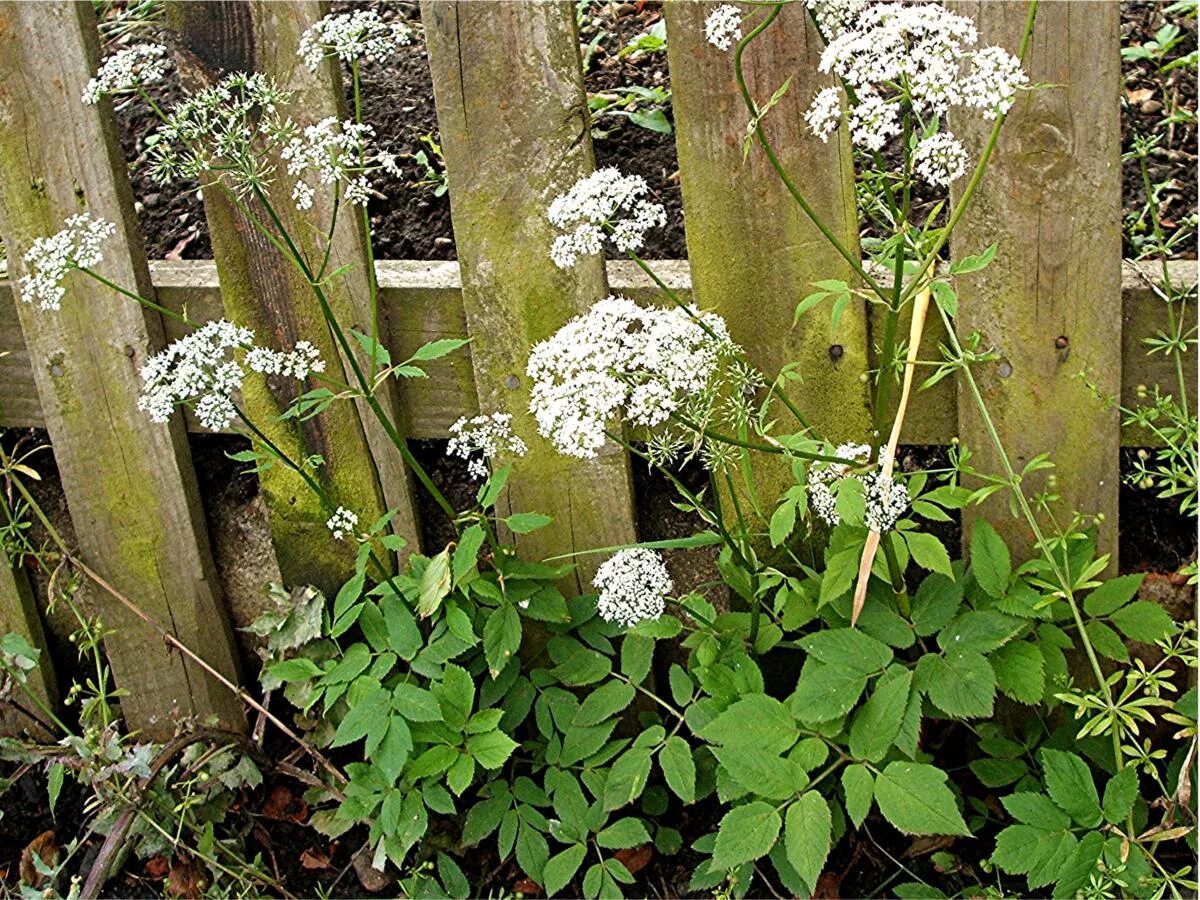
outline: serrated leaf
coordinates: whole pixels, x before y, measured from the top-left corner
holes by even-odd
[[[445,356],[470,343],[469,339],[451,339],[447,338],[429,342],[422,346],[411,356],[409,361],[431,361]]]
[[[695,792],[696,770],[691,751],[685,740],[676,734],[667,739],[659,755],[659,764],[669,787],[684,803],[690,804],[695,801]]]
[[[826,629],[804,637],[799,642],[800,646],[812,656],[825,663],[855,670],[865,675],[870,675],[886,667],[893,657],[893,651],[887,645],[857,629],[847,627]]]
[[[986,520],[980,519],[974,523],[971,541],[971,570],[979,586],[991,597],[1000,598],[1004,596],[1011,574],[1011,560],[1008,548],[1003,540]]]
[[[579,726],[593,726],[608,719],[627,708],[634,698],[636,691],[632,685],[617,681],[610,681],[593,691],[587,696],[572,720],[572,724]]]
[[[751,694],[739,700],[698,731],[699,735],[709,742],[730,746],[749,745],[765,750],[782,753],[794,744],[799,734],[792,716],[782,702],[764,694]]]
[[[995,674],[997,685],[1006,695],[1019,702],[1027,704],[1036,704],[1042,699],[1045,687],[1043,656],[1037,646],[1026,641],[1016,641],[999,648],[989,659]]]
[[[1043,767],[1045,785],[1052,800],[1081,826],[1094,827],[1101,821],[1102,813],[1094,781],[1087,763],[1075,754],[1044,747],[1038,755]]]
[[[503,520],[509,529],[518,534],[526,534],[548,526],[553,520],[552,516],[534,512],[526,512],[514,514]]]
[[[417,610],[421,618],[428,618],[437,610],[451,589],[451,579],[449,549],[447,548],[430,559],[420,579]]]
[[[995,242],[979,254],[966,256],[959,260],[952,262],[949,270],[951,275],[960,275],[979,271],[986,267],[995,259],[999,243]]]
[[[926,680],[926,691],[930,700],[947,715],[956,718],[988,717],[992,714],[996,689],[995,674],[986,658],[979,651],[968,650],[950,652],[940,656],[926,655],[920,662],[921,674]]]
[[[501,767],[518,745],[506,734],[498,729],[484,734],[471,735],[467,739],[467,751],[483,768],[493,770]]]
[[[913,559],[921,568],[944,575],[948,578],[953,578],[953,571],[950,558],[946,548],[938,538],[931,534],[920,532],[904,532],[904,538]]]
[[[586,855],[586,845],[579,843],[571,846],[548,859],[543,869],[544,886],[547,896],[553,896],[569,884],[581,865]]]
[[[842,774],[842,783],[845,795],[845,804],[847,813],[856,827],[860,827],[870,811],[874,793],[874,778],[865,765],[855,763],[846,767]]]
[[[639,818],[627,817],[616,821],[599,832],[596,836],[596,840],[599,846],[608,849],[625,849],[639,846],[650,842],[650,836],[643,822]]]
[[[958,809],[953,794],[947,785],[945,772],[931,765],[899,761],[893,761],[876,778],[874,789],[875,798],[884,817],[900,831],[910,834],[970,835]]]
[[[914,598],[912,610],[912,617],[914,629],[917,635],[924,637],[934,634],[953,618],[962,602],[963,594],[961,586],[952,579],[935,573],[926,576],[919,587]]]
[[[617,810],[640,797],[648,781],[651,767],[651,757],[649,749],[634,748],[625,752],[613,765],[605,782],[603,808],[607,811]]]
[[[712,748],[713,753],[729,775],[749,793],[774,800],[783,800],[791,798],[808,783],[808,778],[786,759],[777,754],[746,745],[725,748],[721,747]]]
[[[993,610],[972,610],[963,613],[947,624],[939,634],[937,640],[939,646],[945,651],[962,650],[973,650],[985,653],[994,650],[1011,640],[1020,630],[1024,623],[1020,620]]]
[[[719,870],[730,869],[762,857],[769,853],[777,838],[782,824],[779,814],[773,806],[760,800],[732,808],[722,819],[718,829],[711,865]]]
[[[483,641],[486,660],[492,677],[497,677],[520,647],[522,636],[522,626],[519,614],[514,606],[505,604],[489,614],[484,627]]]
[[[877,762],[883,758],[898,734],[906,708],[913,674],[906,670],[900,675],[878,685],[863,707],[855,714],[850,733],[850,752],[854,758]]]
[[[1119,609],[1110,616],[1110,620],[1123,635],[1132,640],[1147,643],[1153,643],[1172,634],[1176,630],[1174,622],[1166,611],[1155,602],[1137,600]]]
[[[796,717],[805,723],[817,723],[831,720],[847,713],[854,707],[866,686],[867,676],[858,670],[836,665],[827,665],[811,658],[804,663],[796,690],[790,700],[792,710]]]
[[[1131,812],[1139,790],[1137,767],[1130,765],[1120,771],[1109,780],[1104,792],[1102,809],[1105,820],[1113,824],[1121,824]]]
[[[786,815],[785,842],[788,861],[807,884],[815,885],[820,877],[831,846],[832,819],[829,807],[824,798],[816,790],[806,792],[788,808]]]
[[[1096,618],[1109,616],[1136,596],[1144,578],[1144,573],[1116,577],[1099,586],[1084,599],[1084,609],[1088,615]]]

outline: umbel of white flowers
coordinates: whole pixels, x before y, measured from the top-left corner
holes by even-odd
[[[548,220],[562,232],[555,238],[550,251],[551,258],[559,268],[570,268],[579,257],[599,254],[607,241],[621,253],[639,250],[644,245],[645,235],[651,228],[665,225],[666,213],[663,205],[648,200],[649,187],[641,176],[623,175],[613,166],[598,170],[574,184],[568,191],[555,197],[547,212]]]
[[[625,297],[611,296],[595,304],[588,312],[565,323],[555,335],[532,348],[526,371],[532,380],[531,407],[540,434],[550,440],[564,454],[581,458],[593,458],[606,441],[605,428],[621,411],[632,424],[654,428],[694,398],[709,392],[723,362],[738,352],[721,317],[690,307],[641,307]]]
[[[410,44],[412,40],[412,30],[402,23],[386,23],[374,10],[358,10],[354,12],[327,16],[304,31],[299,42],[299,54],[308,68],[314,71],[326,57],[334,57],[346,63],[362,61],[373,62],[385,58],[396,50],[398,46]]]
[[[646,548],[631,548],[619,551],[598,568],[593,583],[598,592],[597,611],[603,619],[628,627],[647,620],[657,620],[665,610],[665,601],[673,590],[673,582],[659,554]]]
[[[467,461],[468,474],[474,479],[485,479],[488,474],[488,462],[502,452],[512,456],[522,456],[528,451],[525,442],[513,433],[511,427],[512,415],[504,413],[495,413],[490,415],[481,415],[470,418],[464,417],[457,420],[449,429],[452,436],[447,447],[447,456],[457,457]]]
[[[140,44],[120,51],[107,58],[85,87],[81,99],[84,104],[91,105],[98,103],[101,96],[128,93],[161,80],[169,65],[169,57],[165,47],[157,44]]]
[[[832,527],[838,525],[841,520],[837,511],[835,487],[849,480],[856,480],[861,484],[865,503],[864,523],[868,529],[882,533],[890,529],[908,507],[909,497],[907,487],[880,472],[851,473],[849,465],[838,463],[814,463],[808,470],[807,484],[810,503],[819,517]],[[845,443],[835,449],[833,454],[841,458],[857,460],[864,465],[868,462],[871,450],[868,444]],[[884,461],[881,456],[879,463],[881,468]]]
[[[342,540],[347,536],[352,534],[359,521],[357,514],[345,507],[339,506],[326,522],[327,527],[335,540]]]
[[[35,239],[23,257],[25,274],[18,281],[20,298],[26,302],[37,302],[42,310],[59,310],[65,291],[62,283],[70,270],[95,266],[102,260],[100,245],[117,230],[113,223],[95,218],[86,212],[68,218],[63,229],[53,235]]]
[[[193,403],[198,421],[209,430],[221,430],[229,426],[238,413],[231,394],[241,389],[246,373],[242,363],[251,370],[259,373],[302,380],[311,373],[324,371],[324,364],[315,348],[308,341],[299,341],[291,352],[280,352],[256,345],[254,333],[224,320],[207,323],[150,358],[140,370],[144,388],[137,403],[155,422],[166,422],[178,404]]]

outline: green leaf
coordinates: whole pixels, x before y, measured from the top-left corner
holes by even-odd
[[[992,715],[996,688],[995,673],[986,659],[979,651],[967,650],[947,653],[941,656],[927,655],[921,659],[918,668],[918,677],[924,679],[926,693],[934,704],[949,716],[956,718],[986,717]]]
[[[1021,620],[993,610],[966,611],[949,623],[939,634],[937,640],[940,647],[947,651],[975,650],[985,654],[1010,641],[1020,630],[1023,624]]]
[[[607,811],[617,810],[640,797],[648,781],[651,767],[651,757],[650,750],[645,748],[634,748],[627,751],[614,763],[605,783],[603,808]]]
[[[553,521],[553,517],[541,513],[531,512],[513,514],[504,520],[509,529],[518,534],[525,534],[546,527]]]
[[[622,639],[621,650],[621,672],[635,683],[640,683],[645,680],[651,668],[655,643],[654,639],[642,635],[628,634]]]
[[[1011,874],[1028,874],[1036,868],[1043,866],[1055,854],[1062,839],[1071,835],[1065,831],[1051,831],[1023,824],[1008,826],[997,835],[996,848],[991,857],[992,862],[1002,870]]]
[[[1136,766],[1131,765],[1121,770],[1109,780],[1104,791],[1102,809],[1105,820],[1112,824],[1121,824],[1131,812],[1139,791],[1139,784]]]
[[[986,520],[979,519],[974,523],[971,541],[971,570],[979,586],[990,596],[998,599],[1004,597],[1011,574],[1011,561],[1008,549],[1003,540]]]
[[[699,735],[709,742],[729,746],[752,746],[771,752],[782,753],[794,744],[799,735],[795,722],[783,703],[761,692],[743,697],[698,731]]]
[[[985,786],[995,788],[1011,784],[1023,778],[1028,772],[1028,767],[1021,759],[1004,759],[982,758],[972,761],[969,765],[970,769]]]
[[[881,812],[890,823],[901,831],[910,834],[970,835],[969,831],[958,810],[953,793],[946,784],[946,774],[938,768],[924,764],[899,761],[892,761],[875,779],[874,793]]]
[[[401,714],[406,719],[413,722],[442,722],[442,714],[437,700],[431,692],[412,684],[402,683],[396,685],[392,691],[391,705],[393,710]]]
[[[867,683],[867,676],[856,669],[835,665],[826,665],[811,658],[804,663],[796,690],[790,699],[791,708],[796,717],[806,723],[817,723],[831,720],[849,712],[857,702]]]
[[[617,681],[610,681],[590,693],[572,718],[572,724],[579,726],[589,726],[596,725],[627,708],[637,692],[632,685]]]
[[[1094,649],[1100,654],[1108,658],[1122,662],[1129,662],[1129,652],[1118,633],[1102,621],[1097,619],[1086,621],[1085,628],[1088,637]]]
[[[1026,791],[1018,792],[1003,798],[1001,802],[1009,814],[1018,821],[1024,824],[1047,830],[1063,830],[1070,827],[1070,817],[1051,801],[1049,797],[1039,793]]]
[[[814,790],[805,793],[789,807],[786,814],[785,841],[788,860],[807,885],[815,885],[820,877],[831,846],[832,820],[830,809],[821,794]]]
[[[549,671],[552,676],[568,686],[583,686],[601,680],[611,672],[611,661],[607,656],[586,647],[572,638],[553,638],[547,646],[557,665]]]
[[[1095,827],[1101,821],[1102,813],[1096,788],[1089,768],[1084,760],[1072,753],[1043,747],[1039,754],[1048,793],[1055,803],[1083,827]]]
[[[850,753],[855,758],[875,762],[882,760],[898,734],[906,708],[913,674],[906,669],[902,674],[878,685],[868,700],[855,715],[850,733]]]
[[[996,257],[998,243],[994,242],[980,254],[967,256],[952,263],[949,270],[951,275],[958,275],[976,272],[988,266]]]
[[[953,618],[962,602],[963,594],[961,586],[951,578],[934,573],[927,576],[922,582],[917,591],[913,601],[912,616],[914,629],[917,635],[924,637],[934,634]]]
[[[459,585],[474,568],[477,560],[478,554],[485,540],[485,533],[480,525],[474,524],[464,530],[458,544],[453,553],[452,570],[452,581],[455,586]]]
[[[1116,577],[1102,584],[1088,595],[1084,601],[1084,608],[1088,615],[1096,618],[1109,616],[1136,596],[1144,578],[1144,573]]]
[[[1166,611],[1155,602],[1138,600],[1119,609],[1111,615],[1110,620],[1123,635],[1132,640],[1147,643],[1153,643],[1175,632],[1175,624]]]
[[[948,283],[940,281],[934,281],[931,286],[932,294],[935,301],[951,318],[957,315],[958,303],[957,295],[953,289]]]
[[[470,754],[483,768],[492,770],[497,769],[508,759],[512,752],[518,745],[506,734],[498,729],[487,733],[468,736],[467,749]]]
[[[822,630],[807,636],[799,641],[801,647],[821,662],[855,670],[866,676],[886,668],[893,658],[893,651],[887,645],[857,629],[847,627]]]
[[[474,701],[474,683],[470,674],[462,667],[452,664],[448,664],[444,667],[442,684],[435,686],[434,692],[438,699],[444,722],[453,730],[460,731],[464,728],[469,717]]]
[[[846,767],[842,774],[842,783],[845,794],[845,804],[847,813],[856,827],[860,827],[869,813],[874,793],[874,778],[865,765],[855,763]]]
[[[618,820],[601,831],[595,836],[599,846],[608,849],[625,849],[640,846],[650,842],[651,838],[643,822],[639,818],[625,817]]]
[[[807,776],[788,760],[775,753],[768,752],[751,746],[742,745],[728,748],[713,748],[712,752],[730,776],[749,793],[774,800],[790,799],[809,782]]]
[[[372,751],[368,743],[368,754],[373,763],[378,766],[385,776],[391,781],[398,781],[413,748],[413,742],[410,730],[405,720],[399,716],[392,716],[388,722],[387,729],[378,747]]]
[[[916,531],[902,533],[914,561],[924,569],[941,574],[949,578],[953,578],[953,572],[949,555],[944,545],[938,538],[931,534]]]
[[[430,559],[421,577],[417,610],[421,618],[428,618],[438,609],[445,597],[450,593],[451,585],[449,547]]]
[[[405,604],[404,600],[394,593],[383,598],[380,603],[388,636],[388,647],[403,659],[410,662],[425,644],[415,618]]]
[[[495,679],[519,649],[522,637],[522,626],[519,614],[514,606],[506,603],[491,613],[488,617],[484,627],[483,641],[485,656],[491,676]]]
[[[331,747],[339,747],[352,743],[366,736],[373,726],[381,720],[386,723],[391,700],[391,692],[383,688],[376,688],[351,708],[336,730]]]
[[[1037,646],[1027,641],[1019,641],[1007,644],[996,651],[989,659],[994,671],[997,685],[1006,695],[1019,702],[1032,705],[1041,701],[1045,687],[1043,657]]]
[[[469,339],[440,339],[425,344],[414,353],[409,361],[431,361],[445,356],[470,343]]]
[[[586,845],[578,843],[571,846],[550,858],[544,866],[543,873],[544,886],[547,896],[553,896],[569,884],[581,865],[586,855]]]
[[[784,542],[794,529],[797,512],[797,504],[792,499],[785,499],[776,509],[772,515],[769,524],[769,534],[772,547],[778,546]]]
[[[669,787],[685,804],[695,803],[695,792],[696,770],[691,751],[686,741],[678,735],[673,735],[667,739],[659,754],[659,764]]]
[[[772,805],[761,801],[755,801],[748,804],[734,807],[721,820],[717,834],[711,865],[718,870],[731,869],[764,856],[769,853],[777,838],[782,824],[779,814]]]

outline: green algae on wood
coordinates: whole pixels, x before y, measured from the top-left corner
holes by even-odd
[[[533,430],[525,368],[530,348],[607,293],[603,260],[591,257],[568,271],[557,269],[548,256],[554,233],[544,214],[552,199],[594,168],[572,3],[426,2],[422,6],[442,146],[446,161],[466,320],[475,339],[471,349],[480,410],[485,413],[508,412],[530,450],[516,461],[500,513],[535,510],[555,517],[552,526],[514,539],[526,558],[540,558],[635,540],[628,458],[617,446],[606,446],[595,460],[579,461],[559,454]],[[587,590],[599,558],[582,556],[575,589]]]
[[[161,318],[83,275],[71,273],[60,311],[40,310],[33,304],[16,302],[24,342],[78,540],[78,554],[108,582],[231,681],[237,678],[231,635],[215,573],[182,418],[155,425],[135,406],[140,390],[139,368],[164,343]],[[116,234],[106,241],[98,271],[115,282],[154,296],[133,210],[132,197],[108,101],[85,107],[79,99],[99,57],[95,18],[88,4],[4,4],[0,7],[0,225],[17,276],[22,254],[35,238],[58,231],[66,217],[85,210],[116,225]],[[235,696],[205,672],[169,649],[157,634],[108,594],[99,593],[103,623],[111,632],[104,642],[129,727],[152,739],[168,739],[181,716],[215,716],[229,727],[244,727],[244,716]]]

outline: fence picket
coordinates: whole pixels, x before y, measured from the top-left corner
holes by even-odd
[[[292,104],[308,120],[336,114],[339,107],[332,66],[310,75],[294,52],[304,26],[320,16],[318,2],[279,4],[224,0],[210,3],[181,3],[168,6],[169,21],[179,34],[184,51],[176,55],[186,84],[200,88],[230,71],[261,71],[285,87],[299,90]],[[396,528],[415,547],[417,532],[407,477],[391,443],[369,411],[370,424],[353,405],[334,403],[323,414],[296,425],[277,421],[278,414],[296,397],[297,384],[248,379],[243,401],[252,419],[294,460],[317,454],[325,460],[316,473],[335,502],[355,511],[364,525],[376,519],[390,502],[400,507]],[[283,256],[221,190],[205,190],[204,203],[227,316],[284,348],[304,339],[314,344],[328,363],[342,358],[341,379],[352,384],[352,375],[306,278]],[[353,545],[331,541],[325,523],[330,513],[297,474],[278,465],[263,474],[262,485],[271,513],[272,535],[282,574],[288,584],[312,583],[327,592],[336,590],[353,569]],[[266,192],[270,203],[303,252],[312,257],[317,245],[311,221],[328,222],[332,200],[323,197],[314,203],[314,220],[296,210],[288,187],[278,179]],[[328,286],[329,303],[342,322],[369,332],[365,271],[357,271],[353,285],[336,278]],[[336,259],[366,268],[366,255],[361,233],[351,218],[334,235]],[[262,222],[268,218],[263,205],[247,197],[248,206]],[[387,386],[386,404],[396,413],[394,388]]]
[[[470,332],[480,338],[472,347],[475,379],[483,413],[509,411],[530,452],[515,463],[506,502],[513,511],[539,510],[555,517],[552,527],[516,538],[520,552],[535,558],[631,541],[635,536],[628,460],[616,447],[609,447],[595,460],[580,463],[560,455],[534,433],[527,413],[528,389],[524,373],[529,348],[606,292],[603,261],[592,257],[568,272],[557,269],[548,257],[553,234],[544,214],[552,198],[592,170],[593,160],[572,3],[523,4],[482,2],[425,2],[422,7],[441,138],[449,180],[453,223],[462,275],[463,300]],[[582,557],[579,587],[584,588],[599,559]]]
[[[732,51],[721,51],[705,41],[705,17],[712,11],[708,4],[678,2],[665,4],[674,115],[693,294],[700,307],[718,310],[752,361],[771,379],[787,364],[797,362],[804,382],[788,388],[817,431],[834,442],[866,440],[871,427],[865,384],[859,376],[869,365],[866,311],[863,303],[846,310],[835,336],[831,333],[827,306],[820,307],[792,326],[796,303],[815,290],[810,283],[822,279],[853,280],[850,266],[829,244],[790,195],[756,142],[743,154],[748,115],[735,78]],[[790,76],[790,87],[762,123],[781,163],[821,218],[853,253],[858,249],[850,146],[843,133],[825,144],[809,132],[802,115],[817,90],[832,82],[816,70],[822,44],[802,4],[790,4],[744,54],[747,86],[760,109]],[[773,496],[792,477],[787,468],[772,459],[756,475],[765,496]],[[740,8],[757,20],[763,8],[744,5]]]
[[[140,365],[163,343],[160,319],[82,275],[72,274],[60,311],[40,311],[34,304],[17,302],[18,315],[83,558],[113,585],[229,678],[237,678],[231,638],[215,575],[182,419],[154,426],[137,407]],[[86,210],[117,225],[98,270],[119,284],[134,285],[151,297],[152,288],[133,213],[131,192],[109,107],[83,107],[79,98],[97,62],[96,27],[90,4],[2,4],[0,10],[0,210],[5,242],[14,268],[34,238],[57,231],[67,216]],[[154,739],[170,737],[177,716],[215,714],[234,728],[244,721],[238,701],[224,687],[168,649],[155,633],[106,596],[100,612],[110,633],[106,647],[117,685],[128,692],[120,701],[129,726]]]
[[[1116,408],[1104,409],[1077,375],[1084,370],[1106,395],[1117,396],[1121,388],[1121,221],[1119,4],[1099,2],[1045,3],[1039,7],[1026,69],[1032,83],[1047,85],[1020,95],[1003,129],[987,173],[951,242],[955,258],[978,252],[998,240],[999,256],[986,270],[959,279],[959,333],[981,332],[984,347],[998,351],[1001,360],[978,368],[980,389],[1018,472],[1038,453],[1049,452],[1056,465],[1059,516],[1068,518],[1073,510],[1103,515],[1098,540],[1116,567],[1120,424]],[[1028,3],[954,3],[956,10],[977,19],[981,46],[999,44],[1016,53],[1025,21]],[[959,383],[959,436],[975,452],[974,462],[983,472],[1001,474],[1000,464],[975,404]],[[1008,515],[1006,500],[998,496],[967,514],[963,538],[968,541],[972,522],[985,517],[1016,547],[1030,548],[1033,539],[1024,522]],[[983,147],[992,124],[975,115],[950,123],[974,147]],[[1043,471],[1024,482],[1029,495],[1047,486]],[[966,179],[960,179],[953,194],[957,200]]]
[[[58,702],[57,679],[44,634],[42,622],[26,573],[15,565],[0,545],[0,636],[13,632],[25,639],[33,648],[41,650],[37,666],[27,672],[25,685],[21,688],[12,688],[13,698],[37,717],[33,719],[20,713],[15,707],[5,708],[0,704],[0,735],[11,736],[19,734],[23,729],[31,728],[40,733],[44,731],[37,723],[46,721],[45,716],[24,693],[32,693],[45,705],[54,708]]]

